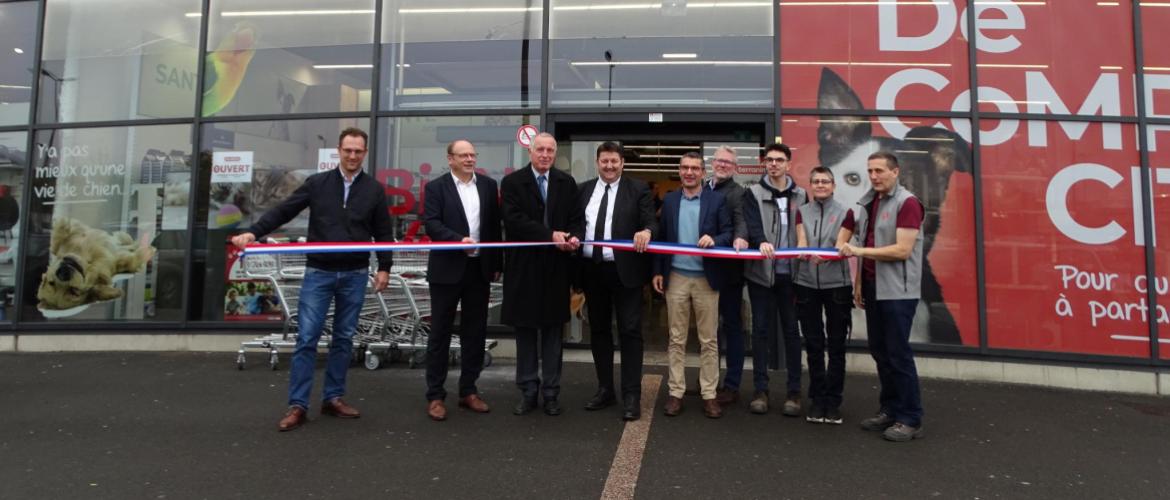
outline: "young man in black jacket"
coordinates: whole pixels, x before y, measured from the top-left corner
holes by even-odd
[[[280,432],[296,429],[306,421],[317,347],[330,302],[335,300],[332,340],[328,357],[321,413],[344,418],[358,418],[360,412],[340,399],[345,393],[345,379],[352,355],[354,335],[369,278],[369,252],[308,254],[305,274],[298,303],[298,338],[290,370],[288,410],[278,426]],[[286,200],[268,212],[246,232],[232,238],[232,242],[241,249],[291,220],[306,208],[310,209],[308,242],[351,242],[392,241],[393,232],[383,185],[362,171],[362,164],[367,152],[367,134],[358,128],[346,128],[339,136],[340,166],[336,169],[311,176]],[[392,258],[390,252],[379,252],[375,288],[379,292],[388,284]]]

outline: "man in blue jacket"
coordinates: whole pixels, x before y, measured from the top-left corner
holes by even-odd
[[[321,413],[342,418],[357,418],[361,413],[344,401],[346,375],[352,355],[354,335],[369,279],[369,252],[308,254],[304,278],[298,303],[298,337],[290,369],[288,408],[278,427],[281,432],[299,428],[307,419],[317,347],[331,301],[335,302],[332,338],[328,356]],[[367,133],[354,127],[341,131],[338,148],[341,160],[339,168],[311,176],[286,200],[265,214],[246,232],[232,238],[232,242],[241,249],[293,219],[307,207],[310,211],[308,242],[388,242],[393,240],[393,229],[383,185],[361,170],[367,151]],[[375,288],[379,292],[388,284],[392,258],[390,252],[379,252]]]
[[[676,416],[683,410],[682,399],[686,389],[685,372],[685,348],[690,325],[689,320],[692,308],[695,312],[700,349],[700,388],[704,414],[710,418],[720,418],[723,412],[716,400],[716,388],[718,380],[718,350],[717,339],[719,290],[726,276],[717,259],[688,255],[659,255],[655,260],[653,284],[655,290],[666,297],[670,329],[668,349],[669,379],[669,397],[663,410],[666,416]],[[679,169],[681,189],[670,193],[665,197],[659,224],[662,241],[708,248],[731,245],[733,233],[732,220],[723,195],[717,191],[703,190],[701,183],[705,173],[702,156],[691,151],[681,158]]]

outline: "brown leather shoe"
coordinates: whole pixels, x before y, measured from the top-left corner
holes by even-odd
[[[668,398],[664,408],[664,416],[676,416],[680,414],[683,408],[682,399],[672,396]]]
[[[703,411],[705,416],[709,418],[720,418],[722,415],[722,409],[716,399],[709,399],[703,401]]]
[[[447,411],[443,401],[436,399],[429,402],[427,413],[430,418],[435,421],[442,421],[446,419]]]
[[[347,404],[339,397],[330,400],[323,403],[321,411],[322,415],[330,415],[341,418],[360,418],[360,412],[355,408]]]
[[[718,389],[715,399],[719,405],[724,406],[730,405],[736,403],[739,399],[739,391],[726,389]]]
[[[286,412],[285,416],[279,421],[278,428],[280,432],[290,431],[298,428],[307,421],[306,410],[298,406],[290,406]]]
[[[478,413],[486,413],[490,412],[490,406],[477,394],[471,394],[460,399],[458,403],[459,407],[466,408]]]

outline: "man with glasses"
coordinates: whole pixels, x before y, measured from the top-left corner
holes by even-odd
[[[800,262],[795,273],[797,310],[806,347],[810,381],[808,393],[811,406],[805,420],[814,423],[841,424],[843,420],[840,412],[845,372],[845,344],[851,324],[852,294],[852,279],[847,259],[827,261],[811,255]],[[799,247],[832,248],[847,242],[853,235],[854,221],[853,212],[833,198],[835,184],[832,172],[824,166],[813,168],[810,175],[812,200],[797,209],[796,232]],[[828,354],[828,372],[825,368],[826,338]]]
[[[797,323],[793,277],[793,260],[768,258],[763,260],[747,261],[744,272],[747,279],[752,312],[752,332],[753,364],[755,392],[749,409],[754,413],[763,414],[769,411],[768,362],[772,343],[769,338],[779,316],[787,374],[785,399],[782,411],[785,416],[799,416],[801,412],[801,341]],[[766,171],[758,183],[748,188],[744,203],[744,211],[751,245],[756,246],[769,258],[776,249],[795,248],[797,243],[795,225],[797,208],[806,202],[806,194],[788,174],[792,151],[787,145],[775,143],[767,146],[761,159]]]
[[[741,313],[743,292],[743,263],[735,259],[726,259],[718,264],[725,277],[722,287],[719,291],[719,342],[726,356],[727,368],[721,387],[717,392],[717,400],[720,405],[729,405],[738,401],[745,354],[743,322]],[[734,180],[738,166],[736,150],[726,145],[720,145],[713,154],[713,176],[704,183],[704,189],[722,193],[732,218],[733,232],[732,246],[737,250],[748,248],[746,224],[743,213],[743,202],[745,189]]]
[[[343,418],[359,418],[360,412],[343,401],[353,346],[352,337],[356,331],[369,277],[369,252],[309,253],[298,303],[298,335],[289,373],[288,410],[277,426],[281,432],[299,428],[307,419],[317,347],[330,305],[334,303],[333,329],[327,361],[322,414]],[[347,128],[340,133],[338,149],[341,161],[338,168],[311,176],[286,200],[265,214],[247,231],[232,238],[232,243],[241,249],[293,219],[307,207],[310,211],[308,242],[393,242],[393,228],[383,185],[362,171],[362,164],[367,152],[367,134],[358,128]],[[392,258],[390,252],[379,252],[374,287],[379,292],[388,284]]]
[[[452,328],[457,309],[461,309],[461,372],[458,385],[460,407],[479,413],[489,413],[490,407],[478,394],[476,383],[483,367],[490,287],[491,282],[499,277],[502,266],[502,252],[498,249],[476,249],[463,251],[431,251],[428,256],[427,276],[432,305],[431,330],[427,340],[426,373],[428,416],[435,421],[446,420],[447,413],[444,401],[447,394],[444,385],[447,377]],[[501,226],[497,182],[490,177],[476,173],[477,155],[474,145],[466,140],[456,140],[447,145],[447,158],[451,175],[444,175],[426,184],[423,217],[427,235],[433,241],[472,243],[501,241]]]

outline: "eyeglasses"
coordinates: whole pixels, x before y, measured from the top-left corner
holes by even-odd
[[[736,165],[736,162],[732,160],[722,159],[717,158],[712,160],[713,165],[714,164],[721,165]]]
[[[473,159],[477,158],[477,154],[475,153],[464,153],[460,154],[450,154],[449,156],[462,159]]]
[[[765,157],[762,162],[766,164],[769,163],[783,164],[788,162],[789,160],[785,158]]]
[[[810,184],[815,185],[832,185],[834,181],[829,179],[814,179],[810,181]]]

